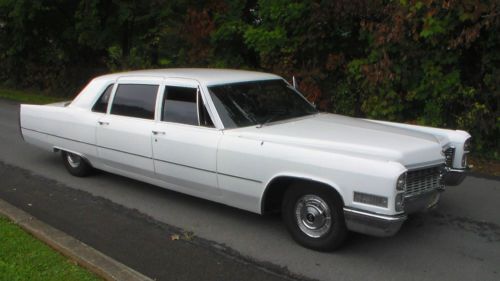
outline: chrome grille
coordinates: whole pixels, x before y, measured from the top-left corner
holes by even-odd
[[[435,166],[433,167],[420,169],[407,172],[406,186],[405,197],[413,196],[424,193],[428,191],[436,189],[441,187],[441,178],[442,166]]]
[[[452,167],[453,163],[454,156],[455,152],[455,147],[449,147],[443,151],[445,156],[445,160],[446,166],[451,167]]]

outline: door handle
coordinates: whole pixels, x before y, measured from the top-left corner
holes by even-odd
[[[101,125],[109,125],[109,122],[99,121],[98,120],[98,124]]]
[[[152,131],[153,135],[165,135],[165,132],[163,131],[156,131],[154,130]]]

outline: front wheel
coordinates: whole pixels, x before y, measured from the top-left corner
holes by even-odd
[[[282,213],[283,219],[288,230],[296,241],[300,244],[308,248],[321,251],[329,251],[338,248],[343,242],[347,234],[342,206],[342,201],[336,192],[327,187],[304,184],[294,184],[286,192],[282,207]]]
[[[61,155],[65,166],[69,173],[75,176],[82,177],[88,176],[92,171],[93,170],[89,163],[84,159],[80,156],[76,155],[76,154],[63,151],[62,151]]]

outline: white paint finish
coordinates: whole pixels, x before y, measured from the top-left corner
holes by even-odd
[[[366,120],[371,122],[383,124],[395,127],[402,128],[434,135],[439,139],[442,146],[454,146],[456,149],[455,153],[455,157],[453,161],[453,168],[466,168],[462,166],[461,160],[464,153],[464,144],[467,139],[471,138],[470,134],[464,131],[460,130],[454,130],[437,128],[415,125],[399,123],[383,121],[375,120]]]
[[[61,107],[57,105],[51,106],[21,105],[22,116],[21,121],[21,127],[26,128],[22,130],[24,137],[27,142],[38,146],[46,150],[52,151],[54,146],[70,150],[77,151],[89,159],[94,159],[97,153],[95,145],[95,126],[98,116],[87,110],[83,110],[78,108],[72,109],[65,107]]]
[[[93,79],[75,98],[68,106],[70,108],[78,108],[87,109],[92,107],[92,106],[109,85],[115,83],[116,78],[112,79],[105,77],[101,76]]]
[[[260,184],[250,183],[242,187],[243,180],[239,185],[234,185],[235,181],[220,177],[219,182],[220,188],[233,194],[238,193],[247,198],[244,209],[259,213],[265,188],[272,180],[279,177],[293,177],[307,179],[325,183],[338,191],[347,206],[354,206],[385,214],[394,214],[393,203],[388,209],[371,206],[357,205],[352,202],[352,196],[354,190],[390,197],[394,196],[395,179],[406,170],[400,163],[383,161],[327,152],[327,151],[298,146],[291,144],[244,138],[236,134],[236,130],[227,131],[219,146],[218,161],[218,172],[224,174],[236,175],[243,178],[252,179],[260,182]]]
[[[222,136],[222,132],[216,129],[165,122],[158,122],[154,127],[154,131],[162,133],[153,136],[153,155],[155,159],[154,164],[157,177],[170,183],[186,189],[192,189],[201,194],[210,194],[216,196],[221,196],[217,181],[217,168],[216,163],[217,147],[219,140]]]
[[[228,176],[223,174],[219,174],[218,179],[219,187],[223,193],[223,197],[220,202],[227,205],[248,211],[256,213],[260,213],[261,211],[260,200],[264,187],[262,183],[236,177],[232,176]]]
[[[444,162],[441,152],[446,145],[454,145],[457,149],[454,164],[459,163],[463,152],[463,143],[469,135],[464,132],[353,118],[331,114],[321,114],[268,124],[262,128],[252,127],[224,130],[207,89],[207,85],[245,81],[272,79],[282,79],[274,74],[243,71],[195,69],[170,69],[111,74],[95,78],[68,107],[22,105],[21,110],[21,123],[24,128],[40,131],[51,135],[50,137],[22,130],[27,141],[49,148],[54,145],[62,146],[85,155],[95,167],[150,183],[254,212],[260,213],[264,193],[270,182],[279,177],[293,177],[309,179],[325,183],[338,191],[346,205],[377,213],[390,215],[394,214],[395,183],[398,177],[410,167],[429,165]],[[117,83],[131,83],[159,85],[156,107],[155,121],[90,112],[91,106],[110,83],[115,83],[112,100]],[[198,87],[216,125],[216,130],[159,121],[164,85]],[[354,190],[387,197],[389,201],[388,208],[384,208],[356,203],[352,199]],[[153,135],[152,131],[166,132],[164,135]],[[98,125],[98,120],[110,124]]]
[[[104,164],[120,170],[130,170],[134,173],[143,174],[150,176],[154,176],[154,169],[152,155],[152,146],[151,141],[152,131],[154,127],[154,121],[152,120],[128,117],[109,114],[100,118],[96,123],[96,142],[99,158]]]
[[[22,131],[23,138],[26,142],[30,144],[46,150],[50,151],[51,145],[53,145],[49,142],[48,135],[34,131],[25,129],[20,130]]]
[[[128,74],[124,74],[119,76],[116,80],[116,83],[121,84],[134,84],[155,85],[160,85],[164,80],[163,76],[161,75],[156,75],[152,74],[147,76],[133,75]]]
[[[95,129],[94,120],[96,120],[96,116],[87,110],[75,109],[70,109],[66,107],[50,106],[22,105],[21,110],[22,111],[21,126],[25,128],[33,129],[50,134],[87,143],[95,143]]]
[[[236,134],[241,137],[286,144],[341,154],[352,155],[381,160],[398,162],[405,166],[414,163],[434,161],[445,161],[441,153],[442,147],[433,135],[412,130],[377,124],[359,119],[338,115],[325,113],[274,124],[260,128],[252,127],[230,130],[226,132],[230,134]]]

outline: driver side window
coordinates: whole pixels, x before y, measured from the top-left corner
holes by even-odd
[[[162,104],[162,109],[161,120],[164,121],[190,125],[210,127],[214,127],[213,123],[202,101],[201,96],[196,88],[172,86],[166,86]]]

